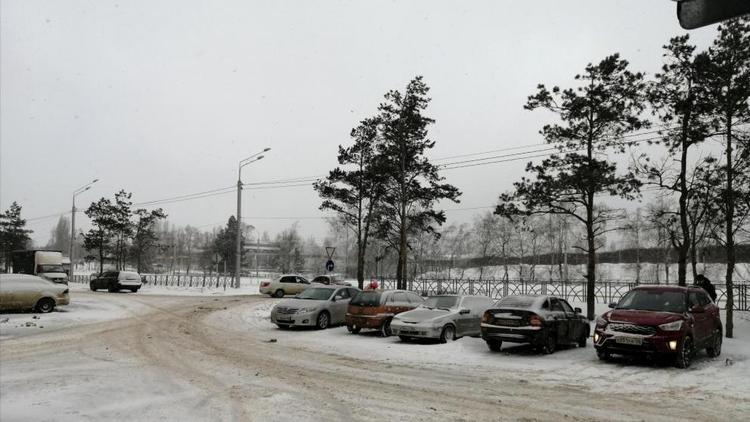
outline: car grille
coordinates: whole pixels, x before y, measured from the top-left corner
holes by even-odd
[[[608,325],[609,330],[617,332],[645,335],[652,335],[656,333],[656,329],[654,327],[639,325],[623,323],[612,323]]]
[[[276,312],[279,314],[293,314],[297,313],[298,309],[297,308],[281,307],[277,307]]]

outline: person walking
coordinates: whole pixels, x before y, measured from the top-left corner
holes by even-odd
[[[709,279],[702,274],[696,276],[694,283],[695,286],[703,288],[709,295],[713,301],[716,301],[717,296],[716,291],[714,286]]]

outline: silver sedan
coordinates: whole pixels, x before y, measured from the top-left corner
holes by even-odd
[[[407,341],[412,338],[431,338],[438,339],[443,343],[454,340],[463,336],[478,336],[481,332],[481,318],[483,314],[493,303],[492,299],[482,296],[446,295],[429,297],[419,308],[394,316],[390,326],[392,333],[399,336],[402,341]]]
[[[324,329],[332,325],[343,324],[350,299],[359,291],[357,288],[344,286],[335,286],[316,285],[305,290],[294,298],[285,300],[274,306],[271,312],[271,321],[279,327],[283,329],[294,326],[313,326],[319,329]]]

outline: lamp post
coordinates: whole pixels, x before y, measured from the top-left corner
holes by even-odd
[[[265,148],[264,150],[244,159],[239,162],[238,170],[237,193],[237,218],[236,241],[235,277],[234,284],[235,289],[240,287],[241,255],[242,249],[241,240],[242,236],[241,227],[241,197],[242,189],[241,172],[243,167],[251,163],[261,160],[264,156],[259,154],[269,151],[272,148]]]
[[[72,199],[71,222],[71,235],[69,248],[70,270],[69,279],[73,282],[75,264],[74,259],[75,226],[75,217],[76,211],[75,200],[76,196],[90,189],[92,185],[98,181],[98,178],[85,185],[77,189],[73,192]]]

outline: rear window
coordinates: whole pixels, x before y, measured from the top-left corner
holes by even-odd
[[[531,308],[537,299],[537,298],[529,296],[508,296],[498,301],[496,305],[499,307],[528,308]]]
[[[361,306],[380,306],[381,293],[372,291],[361,291],[350,301],[350,305]]]

